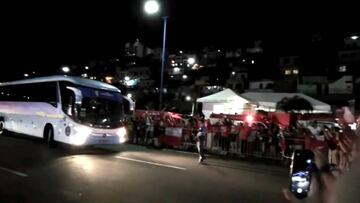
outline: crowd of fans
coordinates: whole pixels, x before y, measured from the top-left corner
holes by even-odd
[[[343,130],[348,129],[335,124],[337,122],[323,122],[314,120],[300,121],[296,121],[287,126],[282,125],[277,119],[257,120],[250,122],[242,120],[232,120],[225,115],[219,118],[206,120],[207,131],[205,141],[205,147],[207,152],[215,153],[223,155],[248,156],[255,156],[264,158],[279,159],[291,156],[292,150],[299,149],[329,148],[329,159],[332,164],[344,167],[344,164],[339,162],[339,156],[343,156],[338,147],[339,140],[345,139]],[[129,143],[159,147],[168,145],[159,141],[159,137],[165,135],[165,128],[182,128],[181,142],[185,149],[195,149],[195,142],[194,138],[198,127],[198,118],[189,116],[185,117],[166,115],[161,115],[146,112],[133,117],[128,124],[128,131],[130,136]],[[326,132],[334,132],[331,134]]]

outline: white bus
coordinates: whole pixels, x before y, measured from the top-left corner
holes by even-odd
[[[49,147],[54,147],[56,142],[66,143],[72,145],[120,144],[127,141],[126,129],[123,123],[124,117],[123,98],[119,89],[106,83],[77,77],[63,76],[50,76],[48,77],[41,77],[10,82],[0,84],[0,135],[7,131],[43,138],[48,143]]]

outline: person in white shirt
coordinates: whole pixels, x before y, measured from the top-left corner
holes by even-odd
[[[320,141],[325,141],[324,135],[321,135],[323,130],[322,129],[318,124],[316,120],[314,121],[312,121],[307,127],[307,128],[316,139]]]
[[[206,159],[204,151],[204,144],[206,137],[206,135],[207,131],[205,122],[204,118],[200,118],[200,125],[195,139],[197,148],[199,155],[199,163],[203,162]]]

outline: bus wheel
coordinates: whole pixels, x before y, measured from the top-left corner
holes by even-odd
[[[5,125],[4,121],[0,120],[0,135],[4,135],[4,129]]]
[[[44,132],[45,138],[46,140],[49,148],[53,148],[56,147],[56,143],[54,139],[54,132],[53,127],[49,125],[49,127],[48,125],[45,129],[45,134]]]

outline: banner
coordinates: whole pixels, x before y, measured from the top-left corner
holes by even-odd
[[[171,127],[166,127],[165,130],[165,135],[168,136],[172,136],[180,138],[182,137],[182,132],[183,128]]]
[[[166,127],[165,130],[165,135],[160,135],[159,140],[160,143],[165,145],[172,146],[181,146],[182,142],[182,132],[183,128],[170,127]]]

